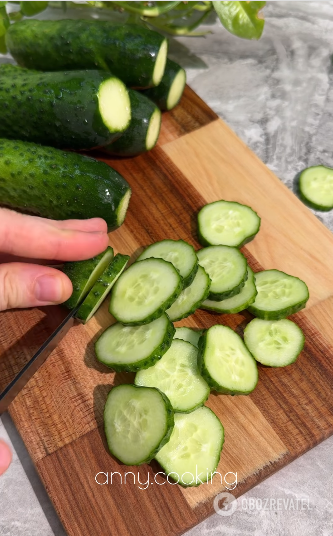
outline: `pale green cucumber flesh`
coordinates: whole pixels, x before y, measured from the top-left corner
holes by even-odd
[[[206,205],[201,209],[198,215],[198,230],[200,242],[205,246],[214,245],[223,245],[236,247],[240,247],[252,240],[258,232],[260,228],[261,219],[253,209],[248,206],[235,202],[221,200]]]
[[[180,100],[184,90],[186,82],[186,74],[184,70],[180,69],[173,81],[170,87],[169,93],[167,98],[166,105],[167,110],[171,110],[177,105]]]
[[[99,108],[104,123],[108,128],[110,132],[124,132],[129,125],[131,118],[131,105],[129,95],[125,85],[118,79],[113,77],[106,80],[100,85],[98,94]]]
[[[169,349],[155,365],[145,370],[139,371],[135,377],[135,384],[143,386],[156,387],[166,394],[175,412],[190,412],[200,406],[202,406],[209,396],[209,387],[206,382],[201,376],[199,372],[197,363],[198,351],[192,344],[179,339],[173,339],[171,346]]]
[[[243,287],[240,292],[236,295],[230,298],[225,299],[221,301],[215,301],[207,299],[201,304],[200,308],[207,310],[214,311],[219,313],[232,314],[242,311],[250,306],[255,300],[257,293],[255,285],[254,273],[248,265],[248,277]]]
[[[241,394],[248,394],[254,390],[258,381],[258,371],[256,362],[246,347],[242,339],[231,328],[221,325],[215,325],[207,330],[200,339],[199,344],[199,360],[201,367],[201,373],[211,388],[221,393],[234,395]]]
[[[167,315],[163,314],[162,316],[148,324],[140,326],[124,326],[123,324],[117,323],[108,328],[99,338],[95,344],[95,350],[98,361],[111,368],[117,371],[122,371],[133,372],[153,366],[171,346],[175,330]]]
[[[197,486],[203,483],[212,484],[214,475],[219,462],[224,440],[224,429],[218,417],[208,408],[204,406],[188,414],[175,414],[175,425],[169,441],[158,453],[155,458],[163,469],[166,475],[182,486]]]
[[[331,168],[320,165],[307,168],[301,174],[299,180],[299,186],[301,197],[314,208],[323,211],[331,210],[333,207],[333,169]]]
[[[198,346],[199,340],[203,332],[203,330],[195,330],[191,328],[185,327],[178,327],[175,329],[175,333],[174,338],[183,340],[190,343],[194,346],[198,348]]]
[[[197,251],[198,262],[204,268],[211,280],[210,292],[208,298],[215,301],[220,301],[238,294],[244,286],[248,276],[246,259],[237,248],[226,246],[211,246]]]
[[[166,396],[155,388],[143,388],[127,384],[123,384],[112,388],[107,399],[104,411],[104,427],[108,445],[110,452],[123,463],[127,465],[139,465],[143,463],[148,463],[169,440],[174,424],[174,417],[172,408]]]
[[[87,294],[110,263],[114,256],[113,248],[109,247],[103,252],[94,258],[82,261],[64,263],[63,272],[68,276],[72,283],[73,287],[73,291],[71,297],[63,304],[67,307],[71,309],[77,306],[82,298]]]
[[[147,247],[139,257],[139,261],[149,258],[159,258],[172,263],[179,272],[183,280],[183,288],[185,288],[191,284],[196,274],[198,267],[198,261],[194,247],[182,240],[175,240],[167,239],[155,243]]]
[[[175,322],[187,317],[196,311],[196,309],[200,307],[202,303],[207,297],[209,293],[211,282],[209,277],[203,268],[199,266],[195,277],[190,286],[189,286],[183,290],[177,299],[166,312],[171,320]]]
[[[141,261],[137,261],[128,268],[117,281],[112,291],[110,306],[110,313],[120,322],[127,325],[137,325],[149,323],[158,318],[169,308],[179,295],[182,289],[182,281],[178,272],[171,263],[160,259],[150,258]]]
[[[161,81],[164,74],[167,58],[168,43],[166,39],[164,39],[157,54],[154,69],[153,68],[152,81],[154,86],[158,86]]]
[[[273,320],[272,321],[255,318],[246,326],[244,333],[244,340],[245,344],[255,359],[263,365],[274,367],[284,367],[296,361],[304,346],[305,338],[303,333],[297,324],[287,319]]]
[[[92,288],[77,312],[75,317],[85,323],[89,321],[101,305],[109,293],[118,278],[124,270],[129,260],[129,256],[117,254],[105,270],[98,279]]]
[[[162,79],[158,86],[144,90],[143,93],[150,99],[163,111],[172,109],[177,105],[180,100],[184,90],[186,82],[186,72],[182,67],[168,58],[166,64],[164,74]]]
[[[146,150],[148,151],[152,149],[156,144],[159,136],[161,124],[161,114],[160,112],[157,108],[153,113],[150,119],[146,137]]]
[[[255,274],[255,283],[258,293],[254,302],[247,308],[254,316],[266,320],[279,320],[297,312],[305,307],[309,297],[309,293],[307,285],[297,277],[289,275],[278,270],[266,270]]]

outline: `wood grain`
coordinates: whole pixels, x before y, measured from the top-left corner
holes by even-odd
[[[134,259],[145,245],[164,238],[184,239],[198,248],[196,233],[196,213],[207,202],[222,198],[244,202],[254,207],[263,218],[259,236],[243,250],[254,271],[275,267],[304,278],[310,287],[312,307],[293,316],[306,334],[306,346],[296,363],[282,370],[259,366],[260,381],[252,395],[234,397],[212,394],[207,404],[216,412],[225,427],[226,441],[218,469],[222,476],[229,471],[237,472],[238,484],[233,493],[237,496],[333,433],[333,340],[330,324],[333,312],[333,282],[331,275],[333,238],[321,223],[277,179],[192,91],[187,89],[181,104],[173,111],[164,116],[161,136],[158,146],[148,154],[130,159],[106,159],[104,155],[97,155],[124,175],[134,190],[125,224],[109,236],[116,252],[131,254]],[[212,484],[186,489],[168,483],[148,485],[147,489],[140,489],[136,482],[99,486],[94,477],[100,471],[117,471],[124,478],[125,471],[139,473],[141,482],[154,477],[159,470],[157,464],[133,469],[121,465],[107,453],[101,426],[103,408],[108,391],[113,385],[133,380],[132,374],[116,374],[95,362],[94,343],[98,335],[114,321],[108,312],[108,303],[104,304],[87,326],[75,325],[43,366],[11,405],[10,412],[24,440],[69,535],[78,536],[89,534],[177,536],[212,512],[214,496],[226,487],[217,475]],[[26,359],[28,334],[37,332],[35,345],[55,320],[40,323],[40,311],[14,311],[1,317],[0,352],[3,373],[10,375],[17,366],[14,359],[19,354],[18,364]],[[247,311],[236,315],[220,315],[199,310],[194,315],[176,324],[206,328],[217,323],[228,325],[241,335],[251,316]],[[51,317],[59,314],[59,308],[52,308]]]

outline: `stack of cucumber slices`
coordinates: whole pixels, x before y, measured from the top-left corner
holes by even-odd
[[[300,328],[286,317],[305,307],[309,294],[306,284],[298,278],[274,269],[253,273],[239,247],[253,238],[260,228],[260,218],[251,208],[234,202],[220,200],[205,206],[198,214],[199,236],[205,247],[196,252],[192,246],[183,240],[162,240],[147,247],[134,263],[121,275],[129,257],[118,255],[114,258],[111,248],[95,259],[65,266],[66,273],[72,278],[74,290],[69,305],[74,307],[98,278],[76,314],[82,321],[89,319],[112,286],[109,310],[116,320],[97,340],[95,348],[98,361],[116,371],[135,372],[134,385],[124,384],[112,389],[108,397],[104,414],[105,430],[110,452],[125,464],[136,465],[148,462],[155,458],[172,479],[184,486],[197,485],[212,478],[218,464],[224,440],[223,427],[216,415],[204,405],[212,390],[229,395],[246,395],[254,390],[258,381],[258,362],[266,366],[283,367],[294,362],[304,346],[304,336]],[[229,327],[221,324],[213,325],[209,329],[196,331],[187,327],[174,327],[173,323],[194,313],[199,308],[230,315],[247,309],[256,317],[245,327],[244,340]]]

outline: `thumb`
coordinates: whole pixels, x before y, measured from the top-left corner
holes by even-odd
[[[12,460],[12,453],[10,448],[4,441],[0,439],[0,476],[7,470]]]
[[[60,271],[49,267],[23,263],[9,263],[0,265],[0,311],[13,308],[20,308],[40,306],[62,303],[69,298],[72,292],[72,284],[68,277]]]

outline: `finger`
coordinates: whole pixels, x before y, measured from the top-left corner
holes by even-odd
[[[40,306],[62,303],[69,298],[72,292],[72,284],[68,277],[60,271],[53,268],[48,267],[22,263],[9,263],[0,265],[0,311],[13,308],[20,308]]]
[[[52,222],[52,225],[60,229],[75,230],[85,232],[102,232],[107,233],[107,225],[105,221],[101,218],[93,218],[85,220],[63,220],[59,221],[53,220],[49,220],[42,218],[43,220],[48,222],[48,223]]]
[[[7,470],[12,460],[12,452],[9,446],[4,441],[0,439],[0,476]]]
[[[19,255],[20,257],[37,258],[67,261],[69,260],[74,261],[88,259],[102,252],[108,246],[109,240],[106,232],[89,232],[56,227],[54,221],[32,216],[23,215],[7,209],[0,209],[0,251],[13,255]]]

